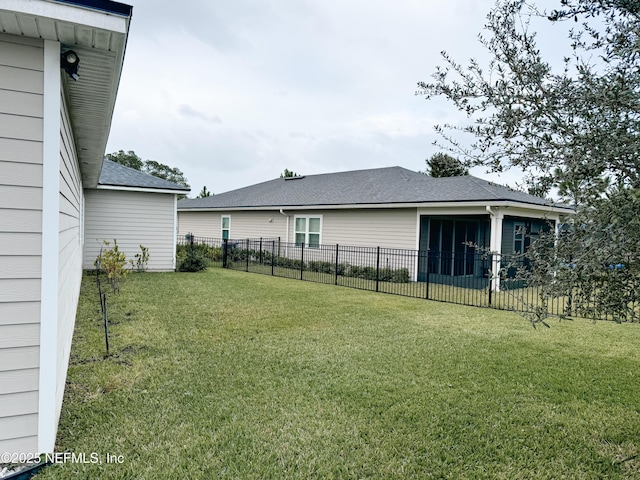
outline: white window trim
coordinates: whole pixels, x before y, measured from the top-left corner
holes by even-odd
[[[227,238],[231,238],[230,231],[231,233],[231,215],[221,215],[220,225],[221,231],[220,229],[221,235],[220,239],[224,239],[224,230],[228,231],[228,235]],[[228,227],[225,229],[223,225],[224,225],[224,219],[227,218],[228,220]]]
[[[309,248],[319,248],[323,243],[323,214],[317,215],[295,215],[293,224],[293,240],[297,245],[296,238],[296,233],[303,233],[297,231],[296,228],[297,219],[303,218],[306,219],[305,226],[305,246]],[[309,219],[313,219],[311,218],[316,218],[320,220],[319,238],[318,247],[313,246],[309,246]]]

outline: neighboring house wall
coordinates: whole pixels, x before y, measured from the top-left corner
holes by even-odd
[[[190,233],[198,237],[215,238],[222,238],[222,216],[230,216],[230,238],[234,239],[255,238],[280,238],[284,243],[286,232],[286,217],[277,211],[266,211],[242,212],[235,211],[219,212],[178,212],[178,237],[181,238]]]
[[[43,148],[43,120],[44,66],[43,41],[15,36],[0,34],[0,452],[37,451],[38,417],[39,347],[40,337],[42,212]]]
[[[149,249],[148,270],[169,271],[175,269],[175,195],[170,194],[116,190],[86,189],[85,194],[86,208],[85,228],[84,269],[94,268],[94,262],[104,245],[103,240],[109,241],[112,247],[115,238],[120,251],[126,253],[127,259],[134,259],[135,255],[141,253],[140,244]]]
[[[221,238],[221,214],[217,212],[182,212],[178,211],[178,229],[177,234],[179,239],[184,239],[184,236],[191,232],[195,236],[211,238]],[[231,232],[233,237],[233,224]]]
[[[191,232],[196,236],[215,238],[221,238],[221,216],[230,216],[230,239],[256,238],[280,238],[282,242],[295,242],[295,217],[300,216],[322,218],[321,240],[322,244],[337,244],[353,246],[379,246],[389,248],[416,249],[417,227],[416,209],[374,209],[292,210],[284,209],[282,214],[279,210],[245,212],[241,211],[209,212],[178,212],[179,238]]]
[[[322,214],[322,244],[338,244],[352,246],[362,246],[392,248],[416,250],[417,209],[406,208],[408,209],[367,209],[323,210],[319,211],[309,210],[297,212],[293,215],[312,216]],[[288,238],[293,242],[293,233]],[[293,221],[291,227],[293,231]]]

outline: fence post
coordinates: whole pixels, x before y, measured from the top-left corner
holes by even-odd
[[[380,246],[377,247],[376,260],[376,286],[375,291],[378,292],[379,290],[379,274],[380,254]]]
[[[273,277],[274,273],[274,264],[275,260],[274,256],[275,252],[275,242],[276,241],[272,240],[271,259],[271,274]]]
[[[259,264],[262,265],[263,263],[263,257],[262,253],[263,245],[263,241],[262,237],[260,237],[259,252]]]
[[[223,268],[227,268],[228,266],[228,238],[224,238],[223,241],[223,249],[222,264]]]
[[[105,334],[106,352],[106,357],[109,357],[109,338],[108,325],[107,302],[107,298],[105,293],[102,297],[102,301],[103,321]]]
[[[300,275],[300,280],[303,280],[304,261],[304,241],[301,245],[301,256]]]
[[[430,292],[430,253],[431,252],[427,251],[426,266],[426,299],[428,300],[430,296],[429,294]]]
[[[250,271],[249,270],[249,245],[250,239],[247,239],[246,250],[245,249],[246,259],[246,272]]]
[[[338,285],[339,259],[338,261],[339,253],[339,244],[336,244],[336,251],[335,270],[335,285]]]

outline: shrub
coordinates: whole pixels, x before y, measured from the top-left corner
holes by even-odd
[[[378,271],[377,278],[379,281],[396,283],[410,283],[410,274],[407,268],[394,269],[386,267],[388,268],[383,268]],[[376,268],[371,266],[360,266],[339,264],[344,269],[338,274],[350,277],[359,278],[366,280],[375,281],[376,279]]]
[[[207,265],[204,257],[198,252],[194,249],[187,249],[184,260],[179,263],[177,270],[180,272],[196,272],[204,270],[207,268]]]
[[[286,257],[276,257],[274,260],[274,265],[278,267],[299,270],[307,270],[307,264],[301,261],[302,260],[293,259]]]
[[[125,278],[129,272],[129,270],[125,269],[126,261],[126,255],[119,250],[116,239],[112,248],[104,248],[110,246],[110,242],[104,240],[103,242],[104,246],[94,263],[98,271],[103,271],[107,274],[108,281],[112,288],[114,293],[119,291],[120,280]]]
[[[352,277],[359,278],[367,280],[376,280],[376,267],[365,266],[363,267],[351,265],[347,274],[347,276]]]
[[[308,261],[308,270],[312,272],[331,274],[335,273],[335,266],[331,262],[321,261]]]
[[[410,283],[410,276],[408,268],[393,269],[389,268],[385,268],[380,270],[379,275],[379,280],[382,281],[397,283]]]
[[[210,247],[205,244],[186,244],[188,245],[178,244],[176,250],[176,257],[177,271],[182,272],[195,272],[205,270],[207,267],[205,256],[209,251]]]
[[[134,256],[135,260],[129,259],[130,264],[132,269],[134,269],[138,272],[144,272],[147,270],[147,266],[149,258],[149,253],[148,248],[142,245],[138,245],[142,251]]]
[[[193,246],[189,244],[178,244],[176,247],[176,264],[180,265],[186,260],[188,252],[193,248],[194,252],[202,257],[207,261],[212,262],[222,262],[222,247],[213,247],[203,243],[194,243]]]

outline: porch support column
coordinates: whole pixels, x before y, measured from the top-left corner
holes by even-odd
[[[493,255],[493,259],[491,267],[492,271],[491,286],[490,288],[495,292],[500,291],[500,281],[499,276],[501,265],[501,254],[502,236],[504,212],[498,207],[487,206],[486,209],[490,216],[490,251]]]

